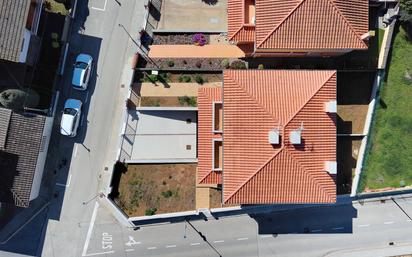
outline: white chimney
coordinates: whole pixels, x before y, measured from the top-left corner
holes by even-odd
[[[301,130],[294,130],[290,132],[290,140],[291,144],[297,145],[301,144]]]
[[[325,103],[325,111],[328,113],[336,113],[337,111],[337,102],[336,100],[332,100],[330,101]]]
[[[270,144],[274,144],[275,145],[279,144],[280,134],[279,129],[274,129],[270,131],[269,130],[268,136],[268,140]]]
[[[335,161],[326,161],[325,164],[325,169],[328,173],[332,175],[336,175],[337,173],[337,162]]]

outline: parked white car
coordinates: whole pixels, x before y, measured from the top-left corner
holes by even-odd
[[[82,102],[80,100],[74,99],[67,99],[65,103],[61,121],[60,129],[60,133],[63,135],[71,137],[75,137],[76,136],[80,121],[81,113]]]
[[[89,80],[91,75],[93,60],[92,56],[91,56],[87,54],[79,54],[76,59],[76,61],[74,65],[74,70],[72,80],[72,85],[74,89],[81,90],[86,90],[88,85]]]

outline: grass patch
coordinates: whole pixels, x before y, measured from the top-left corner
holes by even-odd
[[[410,61],[412,58],[412,43],[408,41],[404,30],[400,27],[398,32],[395,37],[392,52],[387,81],[382,85],[382,89],[376,115],[376,121],[371,139],[371,145],[362,178],[361,185],[361,189],[376,189],[388,187],[400,187],[412,184],[412,111],[412,85],[405,80],[405,71],[412,68]]]

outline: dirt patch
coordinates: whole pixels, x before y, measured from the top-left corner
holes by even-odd
[[[345,194],[349,194],[351,191],[352,180],[353,178],[356,166],[359,150],[361,143],[362,137],[338,137],[337,142],[337,162],[338,166],[337,181],[337,195]]]
[[[197,105],[197,97],[190,97],[184,96],[182,97],[141,97],[140,102],[140,106],[145,107],[196,107]]]
[[[240,205],[234,204],[222,204],[222,190],[219,188],[211,188],[210,191],[210,208],[214,208],[231,207],[238,206]]]
[[[140,216],[175,212],[195,210],[195,190],[196,164],[177,164],[129,165],[126,173],[122,175],[119,185],[119,195],[115,200],[125,213],[130,216]]]
[[[368,109],[368,105],[338,105],[337,110],[337,134],[363,134],[364,126]]]

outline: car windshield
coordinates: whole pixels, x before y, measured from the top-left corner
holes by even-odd
[[[87,68],[87,64],[83,62],[77,62],[75,65],[76,68],[85,69]]]
[[[75,109],[71,108],[65,108],[64,110],[64,114],[65,114],[74,115],[72,116],[76,115],[77,111]]]

